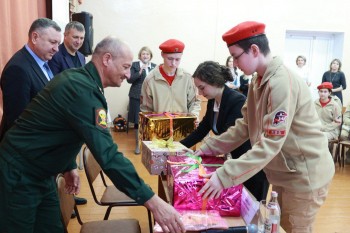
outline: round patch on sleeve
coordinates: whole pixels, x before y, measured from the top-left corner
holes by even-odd
[[[288,115],[287,114],[285,111],[279,111],[275,114],[272,124],[273,126],[277,126],[283,124],[287,123],[286,122],[286,119]]]
[[[107,115],[106,110],[102,108],[99,108],[95,110],[95,120],[96,118],[95,124],[100,127],[104,129],[108,128],[107,127]]]

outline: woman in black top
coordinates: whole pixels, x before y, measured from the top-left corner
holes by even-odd
[[[135,154],[140,154],[139,142],[138,137],[138,126],[140,107],[140,102],[141,88],[144,80],[150,71],[156,67],[156,64],[150,62],[153,56],[153,55],[150,49],[146,46],[141,48],[138,54],[139,61],[133,62],[130,71],[130,78],[126,81],[131,84],[132,84],[130,88],[129,95],[129,103],[128,122],[134,123],[135,134],[136,144],[135,150]]]
[[[339,59],[333,59],[331,63],[330,64],[330,70],[325,72],[323,75],[322,79],[322,83],[325,82],[331,82],[333,85],[332,94],[337,96],[341,101],[343,104],[342,91],[346,89],[346,81],[344,73],[341,71],[341,67],[342,63]]]
[[[191,147],[202,140],[211,130],[217,135],[224,133],[229,127],[235,125],[235,119],[242,118],[241,109],[245,102],[246,97],[240,93],[224,85],[228,81],[232,81],[232,77],[230,69],[215,62],[207,61],[198,66],[193,75],[194,82],[199,91],[199,94],[202,95],[208,99],[207,110],[203,119],[199,124],[198,128],[190,135],[180,142],[187,147]],[[257,200],[266,199],[266,195],[268,190],[269,184],[263,171],[261,171],[244,183],[245,187],[254,195]],[[250,142],[247,141],[236,149],[230,152],[233,160],[239,157],[251,148]]]

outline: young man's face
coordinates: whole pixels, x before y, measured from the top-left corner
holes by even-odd
[[[233,45],[229,47],[229,51],[233,58],[234,67],[235,66],[236,66],[241,70],[242,70],[244,74],[250,75],[254,73],[256,70],[256,66],[254,57],[251,52],[251,49],[249,49],[246,53],[241,47],[234,45]]]
[[[168,53],[162,53],[162,56],[164,60],[164,68],[166,71],[173,72],[177,69],[180,64],[181,59],[182,55],[182,53],[172,53],[166,54]]]

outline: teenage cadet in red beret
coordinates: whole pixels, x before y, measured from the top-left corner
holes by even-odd
[[[237,120],[235,126],[231,127],[224,133],[218,136],[207,138],[195,155],[214,155],[223,154],[233,150],[250,138],[252,149],[243,154],[240,158],[226,161],[223,167],[211,174],[211,178],[200,191],[204,197],[218,197],[222,189],[242,183],[264,168],[264,170],[273,190],[277,191],[282,214],[281,219],[281,226],[288,232],[312,232],[312,227],[316,214],[326,198],[328,192],[328,188],[334,174],[334,163],[329,151],[327,138],[321,131],[322,126],[314,106],[314,104],[305,82],[287,68],[279,57],[273,57],[270,52],[268,40],[265,34],[265,25],[257,22],[242,22],[223,35],[223,39],[227,44],[230,53],[233,57],[235,65],[248,75],[257,72],[257,77],[253,78],[249,88],[247,101],[242,109],[243,118]]]
[[[141,93],[141,106],[140,108],[142,112],[173,112],[190,113],[195,114],[198,118],[200,110],[200,101],[197,97],[196,92],[196,88],[190,74],[181,68],[179,67],[185,46],[183,42],[175,39],[169,39],[161,44],[159,47],[162,52],[161,53],[164,62],[151,71],[146,78],[142,86]]]
[[[336,96],[331,96],[332,91],[333,87],[332,83],[328,82],[324,82],[318,86],[319,99],[315,100],[315,104],[316,110],[321,121],[322,125],[321,131],[327,136],[328,140],[337,139],[339,135],[342,118],[341,120],[342,115],[341,110],[342,105],[339,98]],[[338,102],[334,99],[338,99]]]

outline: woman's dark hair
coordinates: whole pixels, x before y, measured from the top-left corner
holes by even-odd
[[[236,45],[240,47],[245,51],[243,52],[248,52],[251,47],[252,44],[254,44],[258,46],[260,50],[265,56],[270,53],[269,43],[267,38],[265,34],[263,34],[258,36],[249,38],[238,42],[234,45]]]
[[[206,61],[200,64],[199,64],[197,68],[192,76],[193,78],[197,78],[202,81],[209,84],[209,85],[219,87],[223,87],[227,81],[233,81],[232,75],[230,70],[228,67],[221,65],[217,62],[211,61]]]

